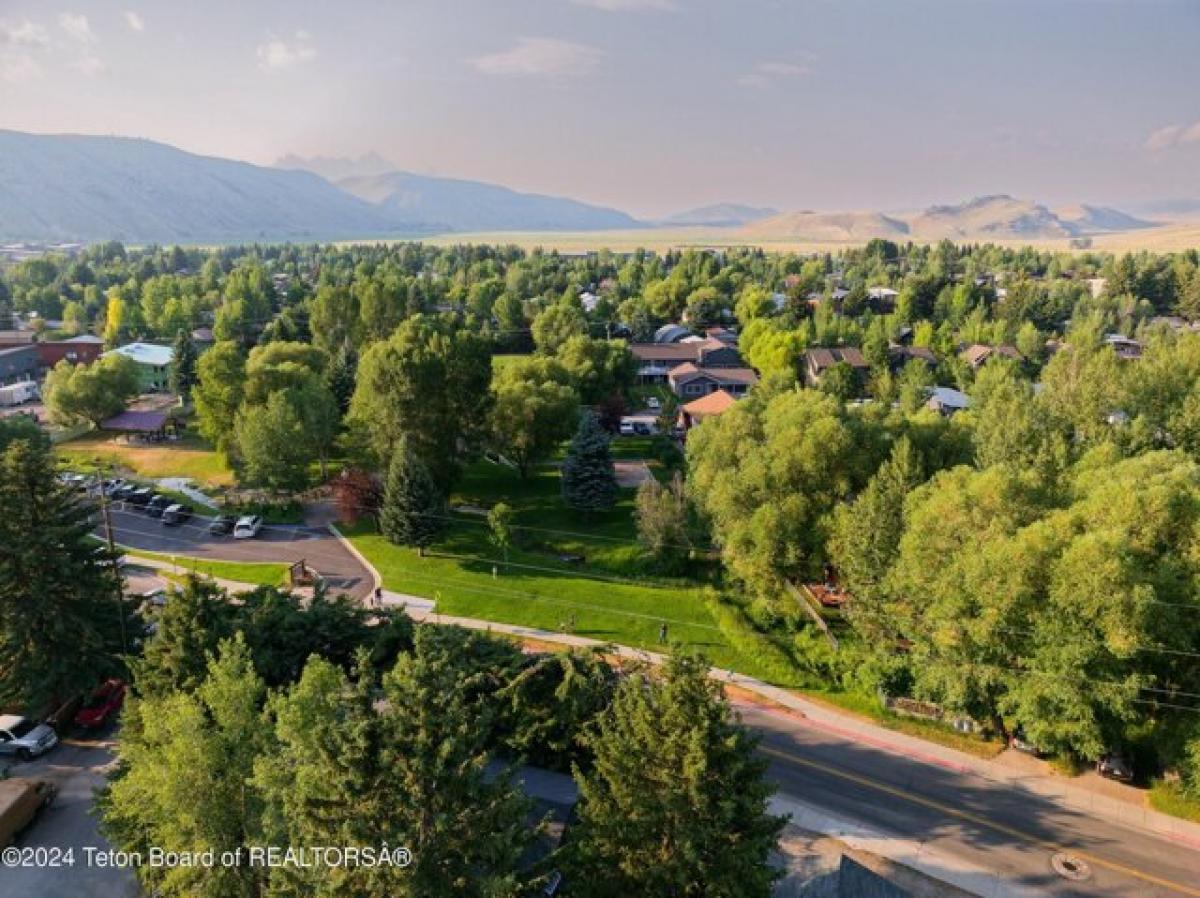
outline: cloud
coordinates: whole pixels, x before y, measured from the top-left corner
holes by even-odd
[[[65,12],[58,15],[58,22],[61,28],[73,39],[81,43],[90,43],[95,39],[86,15]]]
[[[1189,125],[1171,124],[1158,129],[1151,133],[1144,142],[1145,149],[1154,152],[1159,152],[1190,144],[1200,143],[1200,120]]]
[[[317,55],[309,34],[302,30],[297,30],[292,41],[272,37],[256,48],[260,68],[267,70],[281,70],[310,61]]]
[[[27,53],[20,53],[11,55],[0,55],[0,81],[13,84],[28,82],[41,76],[42,72],[41,67],[35,59]]]
[[[757,64],[752,71],[739,76],[737,82],[740,86],[761,89],[768,87],[779,79],[797,77],[811,74],[811,67],[792,62],[774,61],[765,61]],[[809,54],[806,58],[813,58]]]
[[[44,26],[25,19],[18,23],[10,23],[0,20],[0,46],[39,48],[45,47],[49,41],[49,36]]]
[[[597,48],[558,39],[525,37],[518,40],[516,46],[509,50],[474,58],[470,62],[477,70],[485,74],[500,76],[525,76],[558,77],[583,75],[595,69],[604,53]]]
[[[108,72],[108,65],[100,58],[92,54],[88,54],[80,58],[73,64],[75,68],[87,77],[98,77]]]
[[[573,4],[610,12],[639,11],[649,10],[672,11],[678,8],[676,0],[569,0]]]
[[[145,22],[141,15],[134,11],[130,10],[125,10],[122,15],[128,27],[135,32],[143,32],[145,29]]]

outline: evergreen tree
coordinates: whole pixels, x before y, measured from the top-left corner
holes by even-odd
[[[380,530],[387,539],[396,544],[416,547],[422,551],[433,542],[445,524],[445,500],[425,465],[410,451],[406,441],[402,440],[396,449],[389,466],[379,518]]]
[[[328,376],[329,387],[335,398],[339,409],[343,416],[348,412],[355,389],[357,373],[357,355],[350,343],[345,342],[331,360]]]
[[[35,715],[45,713],[51,704],[92,688],[100,678],[121,672],[120,654],[129,650],[128,640],[137,630],[130,605],[124,598],[113,566],[90,537],[94,507],[57,481],[52,453],[45,441],[17,438],[0,454],[0,576],[0,707],[20,707]]]
[[[594,413],[585,410],[562,466],[562,488],[565,501],[573,508],[586,513],[609,510],[615,503],[619,492],[610,452],[610,440]]]
[[[785,821],[766,812],[771,788],[763,778],[767,762],[755,754],[755,739],[735,719],[717,684],[708,678],[706,663],[698,657],[676,656],[669,661],[661,681],[646,670],[626,678],[618,687],[613,702],[590,729],[585,741],[593,756],[593,770],[575,772],[580,785],[579,826],[574,837],[573,873],[580,895],[595,898],[639,895],[673,898],[767,898],[779,873],[766,863]]]
[[[198,352],[189,332],[182,328],[177,331],[173,346],[173,360],[170,375],[170,389],[186,404],[189,400],[191,391],[198,379],[197,370]]]

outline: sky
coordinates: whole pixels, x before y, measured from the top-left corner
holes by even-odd
[[[1200,197],[1200,0],[340,0],[115,0],[0,0],[0,129],[142,136],[195,152],[269,164],[285,154],[355,156],[376,151],[406,171],[494,181],[518,189],[570,196],[650,217],[725,200],[793,209],[905,210],[997,192],[1055,204],[1082,202],[1130,207],[1168,198]]]

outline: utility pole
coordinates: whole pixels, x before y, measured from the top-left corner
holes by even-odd
[[[108,551],[115,587],[115,594],[118,605],[122,644],[124,654],[128,655],[129,650],[126,626],[126,618],[124,606],[123,581],[119,570],[118,559],[114,539],[107,490],[107,479],[105,475],[105,469],[101,468],[98,475],[99,481],[99,498]]]

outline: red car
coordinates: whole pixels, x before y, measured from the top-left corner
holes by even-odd
[[[79,727],[89,729],[97,729],[106,725],[122,707],[126,692],[126,684],[118,679],[110,679],[99,685],[76,714],[74,723]]]

